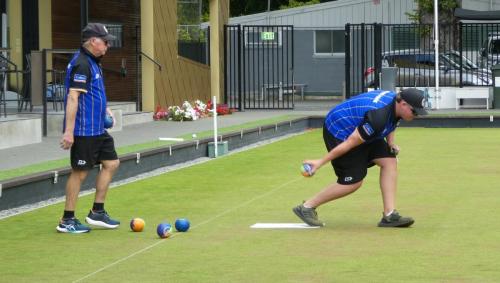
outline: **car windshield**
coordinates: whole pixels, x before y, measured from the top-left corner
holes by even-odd
[[[458,69],[460,65],[460,55],[455,53],[443,53],[445,54],[441,54],[441,58],[445,59],[447,62],[447,64],[449,64]],[[478,66],[475,64],[470,60],[463,56],[462,55],[462,60],[463,68],[466,70],[473,70],[478,69]]]

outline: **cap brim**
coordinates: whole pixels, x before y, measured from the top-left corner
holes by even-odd
[[[116,37],[114,35],[108,34],[106,36],[100,37],[103,39],[109,41],[116,40]]]
[[[426,115],[429,113],[423,108],[414,108],[415,113],[416,112],[418,116]]]

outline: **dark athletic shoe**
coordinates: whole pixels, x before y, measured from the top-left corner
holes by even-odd
[[[414,219],[410,217],[404,217],[400,216],[398,212],[395,210],[388,216],[383,215],[382,220],[378,223],[378,227],[407,227],[411,226],[414,222]]]
[[[63,233],[73,233],[77,234],[81,233],[85,233],[90,232],[91,228],[85,225],[81,224],[81,223],[78,219],[74,218],[69,218],[71,219],[61,219],[60,223],[56,228],[57,231]]]
[[[95,212],[91,210],[90,211],[88,215],[85,220],[89,224],[106,228],[112,229],[117,228],[120,224],[120,222],[116,220],[111,219],[108,214],[105,210],[101,211],[97,211]]]
[[[293,211],[302,221],[311,226],[320,226],[320,227],[324,226],[324,223],[319,220],[315,208],[307,208],[302,204],[293,208]]]

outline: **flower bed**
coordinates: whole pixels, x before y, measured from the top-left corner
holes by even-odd
[[[186,101],[180,106],[170,106],[166,109],[158,105],[155,112],[153,115],[153,119],[156,121],[162,120],[171,121],[192,121],[197,120],[201,118],[207,117],[212,115],[213,103],[209,100],[205,105],[201,100],[197,100],[192,103]],[[236,110],[232,108],[229,108],[227,104],[217,104],[216,110],[218,115],[224,115],[231,114]]]

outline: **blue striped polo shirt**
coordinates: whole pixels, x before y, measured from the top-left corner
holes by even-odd
[[[399,118],[395,117],[395,101],[396,93],[389,91],[376,90],[355,96],[341,103],[332,109],[327,115],[325,119],[325,126],[332,135],[337,139],[344,142],[354,131],[357,127],[362,138],[367,142],[384,138],[390,133],[395,130],[399,122]]]
[[[79,52],[75,53],[67,67],[67,72],[65,80],[65,85],[67,90],[64,101],[64,107],[66,108],[68,94],[70,89],[74,89],[81,92],[78,98],[78,108],[75,121],[74,136],[97,136],[105,133],[104,125],[104,121],[106,113],[107,99],[105,93],[104,81],[100,65],[99,58],[94,57],[89,51],[82,47]],[[66,125],[66,114],[65,112],[63,131],[64,132]]]

